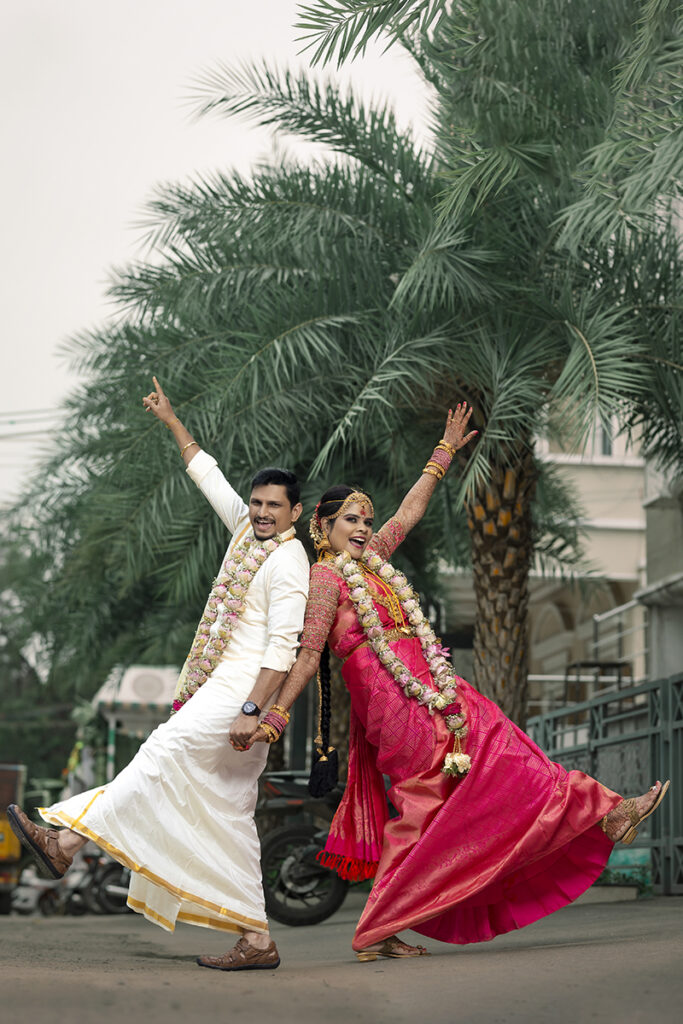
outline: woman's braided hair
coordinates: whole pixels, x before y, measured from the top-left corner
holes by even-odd
[[[320,749],[326,752],[330,745],[331,699],[331,683],[330,650],[326,642],[321,655],[319,667],[319,699],[320,703],[319,714],[319,723]]]
[[[322,651],[318,677],[320,706],[319,713],[319,725],[320,745],[322,750],[326,751],[329,746],[330,723],[331,719],[331,684],[330,651],[327,642]],[[313,521],[317,519],[318,527],[322,518],[333,516],[338,513],[345,500],[353,493],[359,493],[360,489],[343,484],[333,486],[326,490],[316,508],[312,522],[311,532],[314,536]],[[371,496],[366,492],[361,492],[368,497],[372,501]]]

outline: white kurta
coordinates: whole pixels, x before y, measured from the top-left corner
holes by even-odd
[[[256,573],[247,593],[244,610],[220,664],[193,697],[174,715],[154,731],[131,762],[111,783],[40,810],[45,821],[69,827],[94,841],[133,871],[128,905],[165,929],[174,930],[176,920],[229,931],[267,930],[260,866],[260,848],[253,817],[259,777],[267,759],[268,745],[259,743],[246,752],[235,752],[228,740],[229,728],[249,696],[261,666],[287,672],[296,656],[297,638],[302,626],[308,587],[309,564],[302,546],[296,539],[279,546]],[[229,550],[248,526],[247,508],[207,453],[201,451],[189,462],[188,471],[233,535]]]

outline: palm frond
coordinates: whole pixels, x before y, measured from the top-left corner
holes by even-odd
[[[311,58],[312,64],[331,62],[336,57],[338,66],[351,56],[355,57],[363,54],[369,42],[380,33],[385,32],[392,38],[400,37],[410,30],[427,31],[446,6],[445,0],[316,0],[315,3],[299,4],[300,19],[295,26],[304,32],[300,39],[305,44],[304,49],[315,49]]]
[[[424,308],[435,310],[441,308],[453,313],[460,307],[466,308],[476,302],[495,301],[497,291],[486,274],[487,267],[495,260],[495,253],[469,245],[466,232],[453,230],[448,222],[443,221],[433,226],[398,283],[390,304],[400,309],[419,302]]]
[[[258,65],[220,65],[200,78],[196,83],[197,107],[199,115],[217,111],[229,116],[246,115],[259,125],[275,127],[320,144],[357,161],[409,195],[424,188],[429,175],[430,159],[418,152],[408,131],[398,132],[393,111],[386,105],[366,105],[349,89],[344,97],[335,82],[314,80],[303,70],[297,74],[264,64]]]
[[[683,132],[680,125],[683,112],[683,6],[675,0],[647,0],[643,5],[638,32],[622,64],[614,85],[613,113],[604,137],[586,156],[576,170],[583,193],[562,214],[559,220],[562,230],[559,242],[575,251],[580,244],[605,243],[613,239],[627,242],[629,233],[657,229],[662,206],[679,200],[683,190]]]

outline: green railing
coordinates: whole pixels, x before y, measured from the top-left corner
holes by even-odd
[[[576,769],[591,775],[610,788],[626,796],[644,792],[655,779],[671,779],[671,792],[658,812],[642,824],[634,847],[650,850],[653,889],[662,894],[683,894],[683,674],[598,696],[586,702],[574,704],[530,718],[527,724],[529,734],[548,756],[569,770]]]

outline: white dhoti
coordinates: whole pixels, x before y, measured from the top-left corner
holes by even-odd
[[[228,741],[229,729],[251,691],[260,666],[258,660],[224,661],[186,705],[152,733],[131,762],[111,783],[39,810],[43,818],[52,824],[65,826],[94,841],[133,872],[127,905],[171,932],[177,920],[226,931],[267,931],[260,865],[260,845],[253,817],[257,796],[257,785],[267,757],[268,745],[260,742],[244,753],[235,751]]]
[[[294,660],[308,592],[308,561],[292,527],[281,535],[283,542],[256,571],[248,588],[240,617],[223,660],[180,711],[155,730],[131,762],[111,783],[39,810],[45,821],[69,828],[90,839],[133,871],[128,906],[171,932],[177,920],[227,931],[267,931],[260,865],[260,846],[253,817],[258,793],[258,780],[267,760],[268,744],[258,743],[246,752],[236,752],[229,742],[229,729],[250,696],[261,667],[286,674]],[[227,555],[249,528],[248,508],[226,480],[211,456],[200,450],[186,469],[233,535]]]

